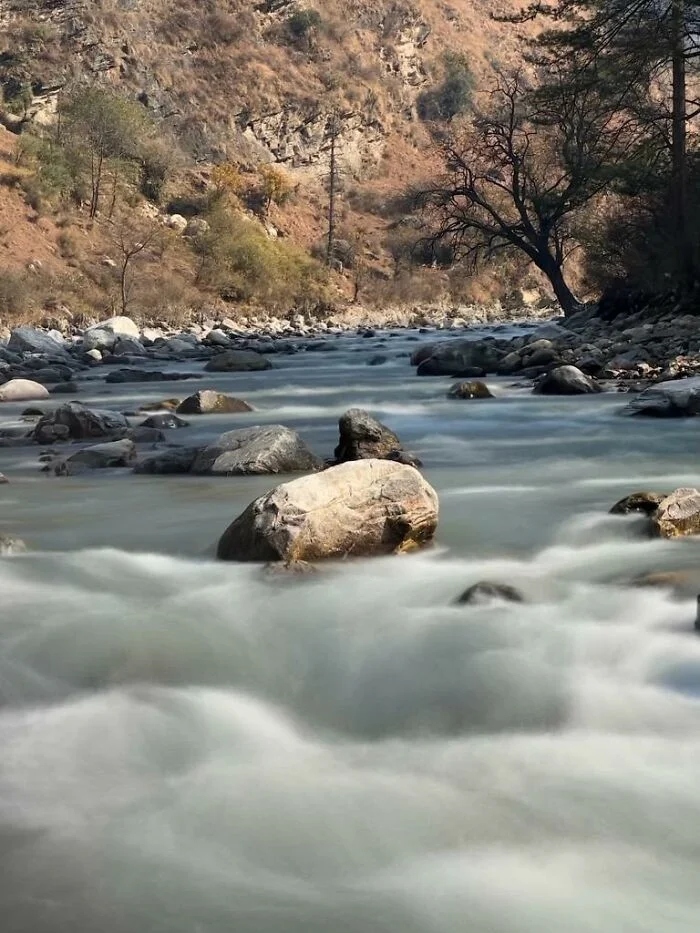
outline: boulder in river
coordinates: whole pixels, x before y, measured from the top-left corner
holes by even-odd
[[[602,391],[602,387],[591,377],[586,375],[574,365],[563,365],[554,368],[539,378],[533,389],[534,394],[549,395],[577,395],[598,393]]]
[[[253,350],[227,350],[212,357],[205,366],[205,370],[211,372],[244,372],[268,370],[273,367],[268,358]]]
[[[46,332],[31,327],[23,326],[14,329],[11,333],[7,346],[9,350],[19,353],[34,353],[52,356],[65,356],[64,346]]]
[[[123,439],[91,446],[81,449],[55,465],[54,472],[58,475],[71,475],[88,470],[124,467],[132,466],[136,458],[136,447],[131,439]]]
[[[311,561],[349,556],[368,556],[406,551],[424,545],[433,538],[438,522],[438,496],[415,468],[383,460],[371,459],[345,463],[322,472],[283,484],[257,499],[229,526],[219,541],[217,555],[220,559],[240,561]]]
[[[453,384],[447,393],[449,398],[464,399],[482,399],[493,398],[492,394],[484,382],[476,380],[470,380]]]
[[[106,438],[116,438],[124,435],[130,426],[122,413],[106,410],[91,409],[78,402],[70,402],[56,408],[54,412],[46,415],[39,421],[34,432],[35,439],[41,443],[51,442],[52,433],[58,436],[65,436],[64,431],[51,432],[54,427],[67,429],[67,436],[73,439]]]
[[[139,338],[139,328],[133,320],[125,316],[115,316],[86,329],[83,334],[83,350],[88,351],[95,349],[102,351],[107,350],[111,351],[120,338]]]
[[[477,378],[496,368],[503,354],[497,349],[491,341],[478,341],[460,339],[444,341],[418,349],[411,357],[411,363],[418,366],[417,376],[451,376],[469,378]]]
[[[250,412],[254,409],[246,401],[212,390],[202,390],[183,400],[176,409],[178,414],[214,414]]]
[[[663,493],[646,491],[639,491],[626,496],[613,505],[610,510],[610,514],[623,515],[634,513],[642,513],[648,515],[653,514],[657,509],[660,503],[667,497],[667,493]]]
[[[353,408],[345,412],[339,420],[339,442],[335,449],[334,455],[336,463],[366,459],[387,459],[392,453],[400,451],[402,447],[400,440],[390,429],[363,409]]]
[[[0,402],[20,402],[45,399],[49,398],[50,394],[46,387],[37,382],[31,380],[19,378],[14,378],[0,386]]]
[[[662,418],[687,417],[700,415],[700,377],[691,377],[683,379],[666,381],[650,386],[630,401],[623,412],[632,415]]]
[[[651,520],[653,533],[660,537],[668,538],[693,535],[700,533],[700,491],[694,488],[678,488],[660,502],[657,509],[653,514]]]
[[[173,413],[159,414],[152,415],[145,419],[139,427],[146,428],[156,429],[160,431],[164,430],[185,428],[189,426],[189,422],[179,417]]]
[[[212,444],[201,450],[191,467],[191,473],[203,475],[234,475],[271,474],[301,472],[320,469],[322,463],[312,452],[296,432],[282,425],[268,425],[243,428],[224,433]]]
[[[464,591],[457,600],[457,604],[483,604],[498,600],[510,602],[523,602],[524,598],[521,592],[516,588],[508,584],[490,581],[481,581],[474,584]]]
[[[170,447],[138,461],[134,467],[134,473],[141,474],[166,475],[177,475],[188,474],[197,456],[201,450],[201,446],[194,447]]]

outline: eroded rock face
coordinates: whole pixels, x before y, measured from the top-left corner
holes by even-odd
[[[339,441],[334,453],[336,463],[366,459],[388,459],[392,453],[397,453],[403,449],[399,438],[386,426],[363,409],[353,408],[345,412],[339,420]]]
[[[448,398],[465,399],[479,399],[494,398],[488,387],[483,382],[476,380],[459,382],[453,385],[448,392]]]
[[[652,532],[657,536],[667,538],[694,535],[700,533],[700,491],[694,488],[678,488],[661,501],[651,520]]]
[[[217,555],[220,559],[236,561],[312,561],[349,556],[366,556],[406,551],[425,544],[434,536],[438,521],[438,496],[432,488],[414,468],[384,460],[371,459],[345,463],[322,472],[283,484],[253,502],[226,530],[218,544]]]
[[[251,350],[228,350],[213,357],[206,363],[205,370],[211,372],[243,372],[269,370],[272,366],[271,362],[263,355]]]
[[[253,411],[253,407],[243,400],[211,390],[202,390],[182,401],[176,410],[178,414],[206,414],[239,413]]]
[[[577,395],[597,393],[602,391],[601,386],[591,377],[586,375],[577,367],[570,365],[556,367],[539,379],[532,391],[536,394],[549,395]]]
[[[315,456],[296,432],[282,425],[268,425],[238,429],[224,433],[212,444],[203,449],[196,458],[191,468],[192,473],[202,475],[239,475],[272,474],[302,472],[319,469],[322,465],[320,459]]]
[[[613,505],[610,510],[610,514],[623,515],[634,513],[642,513],[647,515],[651,515],[655,512],[662,501],[667,497],[667,493],[663,493],[644,491],[638,491],[623,498]]]
[[[91,409],[77,402],[70,402],[60,406],[52,413],[44,416],[37,425],[34,432],[35,439],[41,443],[50,442],[51,436],[55,440],[62,436],[66,436],[76,440],[94,438],[114,438],[125,435],[129,427],[127,420],[121,413],[105,410]]]
[[[651,386],[629,402],[624,411],[630,415],[665,418],[700,416],[700,377],[689,378],[662,382]]]

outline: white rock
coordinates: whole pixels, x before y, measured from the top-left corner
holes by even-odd
[[[83,346],[85,350],[97,349],[102,350],[111,350],[119,337],[132,337],[138,339],[140,335],[139,328],[132,319],[124,316],[116,316],[105,321],[99,323],[87,329],[83,335]]]
[[[184,233],[188,226],[188,222],[186,218],[178,214],[172,214],[167,219],[167,225],[172,229],[179,233]]]
[[[17,378],[11,380],[0,387],[0,402],[21,402],[35,400],[47,399],[51,396],[45,386],[31,380],[25,379]]]

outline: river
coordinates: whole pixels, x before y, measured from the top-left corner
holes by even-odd
[[[697,484],[699,437],[695,422],[627,419],[619,394],[562,399],[536,397],[510,380],[489,379],[496,400],[448,401],[448,379],[417,379],[406,358],[417,335],[330,338],[320,352],[275,356],[271,372],[208,377],[200,382],[115,386],[91,383],[80,400],[125,410],[149,400],[209,386],[235,393],[255,405],[254,414],[202,417],[176,436],[185,444],[243,424],[282,423],[298,429],[319,454],[329,456],[337,439],[337,417],[350,406],[366,407],[398,433],[440,495],[441,517],[436,547],[416,555],[345,563],[286,581],[269,578],[255,565],[216,564],[211,549],[228,523],[275,479],[151,477],[116,471],[59,478],[38,473],[35,447],[0,451],[2,528],[27,540],[29,554],[0,560],[0,913],[2,933],[616,933],[696,931],[700,907],[700,643],[693,631],[695,596],[623,585],[642,572],[700,566],[698,542],[656,542],[645,537],[639,519],[608,516],[611,503],[634,490]],[[479,579],[499,580],[522,588],[526,603],[458,607],[453,600]],[[385,366],[366,366],[377,351],[390,357]],[[20,406],[7,406],[2,416],[16,420]]]

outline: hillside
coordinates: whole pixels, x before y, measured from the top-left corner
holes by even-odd
[[[437,273],[425,283],[399,272],[400,222],[388,206],[407,186],[433,171],[433,142],[427,110],[445,84],[451,61],[457,61],[473,85],[473,96],[487,86],[494,67],[508,68],[518,63],[523,39],[515,27],[493,21],[491,13],[517,11],[526,0],[348,0],[302,4],[293,0],[268,0],[259,4],[233,0],[9,0],[0,9],[3,47],[0,51],[0,83],[4,98],[0,119],[15,134],[54,122],[62,94],[79,83],[96,83],[113,88],[144,105],[178,153],[176,170],[167,191],[172,206],[210,184],[212,164],[235,163],[245,175],[266,162],[281,166],[292,180],[293,196],[270,212],[265,224],[276,234],[306,249],[318,248],[327,230],[328,125],[332,116],[336,119],[339,175],[338,228],[341,239],[362,244],[363,282],[357,283],[347,269],[333,277],[332,294],[350,296],[361,284],[366,300],[404,300],[446,292],[448,280]],[[64,229],[76,224],[71,266],[56,245],[55,217],[45,208],[42,217],[29,219],[35,229],[47,228],[30,243],[55,273],[74,280],[84,251],[105,252],[100,232],[88,229],[79,215],[60,218]],[[0,260],[6,269],[24,265],[34,257],[23,251],[26,238],[18,234],[5,242]],[[491,297],[493,286],[487,278],[461,285],[467,298]],[[21,218],[13,190],[0,198],[0,225],[4,226],[8,212]],[[183,253],[178,264],[185,280],[190,277]],[[12,161],[6,136],[2,156]]]

